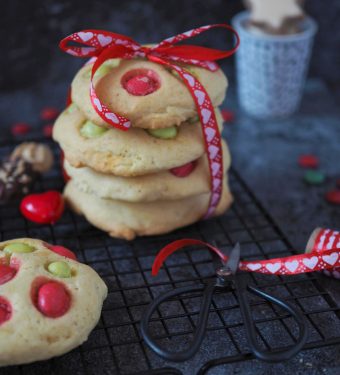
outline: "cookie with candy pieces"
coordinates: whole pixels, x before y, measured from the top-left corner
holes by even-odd
[[[302,6],[304,1],[298,0],[245,0],[244,2],[246,7],[250,10],[250,15],[248,25],[250,30],[258,33],[271,34],[283,34],[281,35],[293,34],[299,32],[299,26],[300,22],[304,17],[304,12]]]
[[[86,118],[75,104],[61,114],[55,124],[53,131],[53,137],[60,145],[69,163],[75,167],[89,166],[96,171],[125,177],[138,176],[162,171],[181,166],[199,158],[204,154],[205,150],[201,127],[198,121],[192,123],[188,122],[170,132],[169,129],[159,129],[155,131],[133,128],[126,132],[116,129],[106,129],[97,126]],[[220,129],[223,123],[219,110],[215,111]]]
[[[76,186],[72,179],[67,183],[64,193],[65,199],[76,212],[85,216],[87,220],[95,226],[109,233],[111,236],[131,240],[137,236],[154,235],[167,233],[178,228],[191,224],[202,218],[208,208],[210,196],[210,193],[200,194],[177,200],[145,202],[130,202],[108,199],[101,199],[94,195],[82,192]],[[214,215],[221,215],[231,204],[233,199],[228,187],[226,179],[224,180],[221,199],[215,211]]]
[[[82,344],[96,325],[99,319],[103,302],[107,294],[107,287],[95,271],[86,265],[82,264],[75,260],[75,255],[69,250],[60,246],[54,246],[37,239],[21,238],[0,243],[0,366],[28,363],[46,359],[63,354]]]
[[[150,61],[113,59],[105,62],[96,72],[94,82],[98,98],[112,111],[130,119],[132,127],[151,129],[167,128],[180,125],[197,117],[197,110],[193,99],[188,89],[176,71]],[[88,119],[98,125],[105,127],[112,127],[98,115],[90,99],[90,77],[93,64],[89,64],[81,68],[72,82],[72,99]],[[214,72],[200,67],[185,65],[186,69],[201,82],[210,97],[214,107],[219,106],[224,100],[227,87],[227,80],[221,68]],[[203,102],[205,94],[197,90],[196,94],[199,100]],[[97,105],[101,107],[98,101]]]
[[[64,165],[65,170],[79,190],[89,194],[97,195],[99,198],[121,200],[133,202],[151,202],[159,200],[173,200],[180,199],[204,193],[209,193],[210,189],[209,180],[209,169],[206,154],[200,158],[178,167],[157,173],[133,177],[122,177],[109,174],[100,173],[88,167],[77,168],[73,167],[65,160]],[[230,166],[230,154],[226,143],[222,140],[223,148],[223,162],[224,170],[227,171]]]

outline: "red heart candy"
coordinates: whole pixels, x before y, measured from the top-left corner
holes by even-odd
[[[9,281],[15,276],[16,272],[16,270],[8,265],[0,264],[0,285],[1,285]]]
[[[46,248],[47,247],[52,251],[60,255],[68,258],[73,260],[77,260],[77,258],[75,254],[70,250],[62,246],[56,245],[46,244]]]
[[[170,169],[170,172],[177,177],[185,177],[189,175],[195,168],[197,164],[196,161],[193,161],[179,167],[174,168]]]
[[[22,199],[20,206],[21,213],[27,219],[40,224],[52,224],[56,222],[61,216],[64,210],[64,200],[61,194],[57,191],[49,191],[39,194],[34,194],[28,195]]]
[[[48,282],[40,287],[38,292],[37,305],[38,310],[44,315],[51,318],[55,318],[60,317],[65,314],[68,310],[70,306],[71,299],[69,294],[63,284],[56,282]]]

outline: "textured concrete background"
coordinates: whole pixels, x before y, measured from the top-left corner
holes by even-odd
[[[340,30],[336,23],[340,14],[340,2],[336,0],[323,1],[319,0],[307,0],[307,9],[319,22],[320,28],[312,61],[310,76],[301,110],[296,116],[286,120],[265,122],[252,119],[239,110],[234,85],[232,60],[222,64],[232,81],[225,105],[236,113],[236,122],[225,126],[225,134],[232,150],[233,164],[277,222],[297,249],[303,250],[310,232],[317,226],[340,228],[340,208],[327,204],[323,198],[325,191],[334,185],[335,178],[340,176],[340,113],[337,101],[337,85],[340,81],[339,58],[339,42]],[[143,42],[159,39],[202,24],[225,21],[242,8],[240,1],[233,0],[187,1],[71,1],[51,0],[22,2],[18,0],[7,3],[1,13],[1,30],[9,35],[2,43],[6,53],[2,55],[0,62],[2,71],[0,111],[2,115],[3,133],[13,121],[26,121],[36,125],[39,111],[44,105],[54,105],[62,108],[67,88],[73,75],[82,61],[63,55],[56,46],[59,39],[73,31],[91,27],[104,28],[127,34]],[[251,374],[340,374],[340,351],[338,346],[305,352],[285,364],[269,365],[254,361],[235,364],[210,372],[215,375],[224,373]],[[299,155],[308,152],[315,153],[320,157],[322,169],[328,176],[326,184],[319,187],[309,187],[302,182],[303,171],[298,168],[296,161]],[[340,299],[340,282],[325,278],[324,284],[336,297]],[[224,42],[224,34],[205,40],[217,46]],[[20,112],[16,107],[20,102]]]

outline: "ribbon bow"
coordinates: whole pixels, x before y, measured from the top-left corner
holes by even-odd
[[[215,24],[196,28],[166,39],[153,47],[145,47],[128,37],[120,34],[99,30],[84,30],[70,35],[60,42],[60,49],[74,56],[86,58],[91,57],[96,58],[91,72],[90,95],[93,108],[101,118],[112,126],[123,131],[128,130],[131,125],[129,119],[111,111],[98,97],[95,91],[93,80],[96,70],[107,60],[113,58],[131,59],[136,58],[145,58],[152,62],[166,66],[176,71],[190,91],[196,106],[200,119],[209,163],[211,192],[209,207],[205,215],[206,218],[212,215],[221,197],[223,176],[223,165],[221,145],[221,139],[212,103],[207,92],[198,80],[187,70],[176,64],[185,63],[201,67],[214,72],[219,68],[214,61],[231,56],[237,49],[239,45],[239,36],[233,28],[225,24]],[[225,51],[194,45],[176,45],[177,43],[198,35],[213,28],[223,28],[232,32],[236,38],[235,46],[230,50]]]

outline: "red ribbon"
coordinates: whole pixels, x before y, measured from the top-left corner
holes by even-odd
[[[209,207],[204,217],[212,216],[221,198],[223,178],[223,165],[221,139],[212,103],[208,94],[199,81],[187,70],[175,64],[184,63],[198,66],[215,72],[218,68],[214,61],[231,56],[237,49],[239,45],[239,36],[233,28],[225,24],[215,24],[196,28],[166,39],[153,47],[145,47],[128,37],[123,35],[101,30],[84,30],[73,34],[63,39],[60,43],[60,48],[71,55],[79,57],[96,57],[91,73],[90,94],[93,107],[101,118],[115,128],[126,131],[131,125],[130,121],[125,117],[111,111],[98,97],[95,91],[93,80],[96,70],[107,60],[113,58],[131,59],[136,58],[145,58],[155,63],[163,65],[175,70],[179,75],[189,90],[195,103],[200,118],[209,165],[211,192]],[[193,45],[176,45],[177,43],[205,32],[213,28],[223,28],[232,32],[236,38],[236,45],[230,50],[225,51]]]
[[[314,247],[318,249],[308,253],[279,258],[250,261],[241,261],[239,264],[239,270],[243,271],[263,273],[263,274],[290,275],[325,270],[330,272],[336,270],[340,265],[340,236],[338,231],[324,230],[327,233],[322,232],[317,238]],[[155,258],[152,268],[152,275],[156,276],[167,257],[176,251],[188,246],[197,245],[204,246],[216,253],[224,263],[228,258],[217,248],[203,241],[194,239],[182,239],[171,243],[162,248]],[[321,242],[320,238],[331,239]]]

